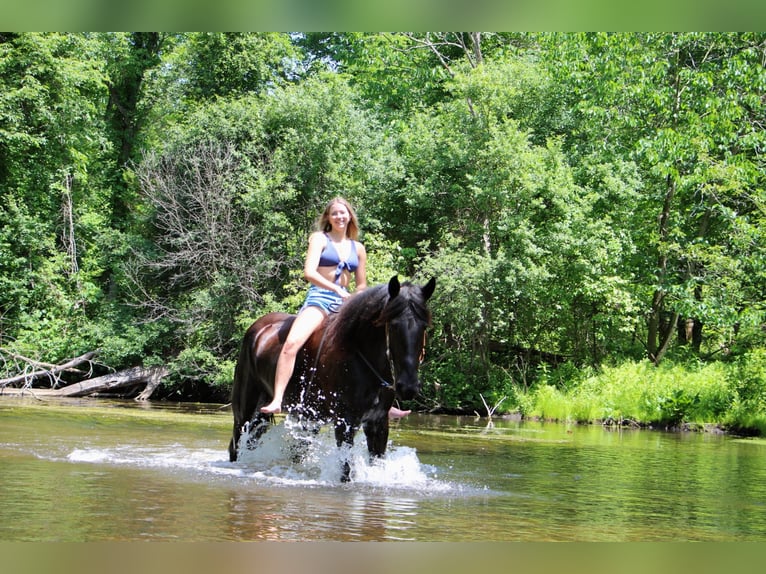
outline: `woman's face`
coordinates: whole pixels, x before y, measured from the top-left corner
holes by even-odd
[[[334,230],[344,230],[346,229],[350,219],[350,214],[345,205],[336,202],[330,206],[329,215],[329,221]]]

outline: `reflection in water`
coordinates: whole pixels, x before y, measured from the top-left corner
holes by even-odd
[[[277,489],[277,493],[269,493],[267,497],[261,490],[232,491],[229,503],[228,520],[228,538],[234,540],[302,540],[325,541],[341,540],[355,541],[409,540],[407,533],[416,524],[418,505],[415,500],[376,493],[362,493],[345,488],[330,492],[312,489],[310,493],[297,492],[293,489]]]
[[[241,476],[251,479],[246,488],[235,492],[231,499],[232,535],[238,539],[271,540],[348,540],[369,541],[414,539],[407,533],[417,524],[418,500],[410,495],[431,496],[435,492],[454,491],[454,486],[429,476],[429,468],[420,462],[414,449],[402,446],[391,446],[386,459],[370,461],[364,440],[358,440],[351,450],[338,448],[329,429],[307,434],[288,422],[277,425],[269,430],[252,449],[243,451],[240,460],[233,466],[240,469]],[[346,456],[352,463],[352,484],[340,483],[341,463]],[[266,498],[260,486],[270,483],[274,488]]]
[[[330,433],[322,431],[308,443],[298,440],[289,425],[279,425],[264,435],[264,441],[239,463],[228,463],[226,450],[231,416],[217,407],[133,407],[131,403],[82,402],[74,406],[4,401],[0,401],[0,470],[6,495],[0,509],[0,540],[208,540],[382,541],[571,540],[765,540],[766,530],[766,441],[737,439],[718,435],[606,429],[494,419],[493,427],[472,418],[411,415],[393,427],[388,458],[370,464],[362,437],[349,453],[354,468],[352,484],[339,483],[339,454]],[[302,444],[300,461],[295,458],[294,441]]]
[[[417,524],[418,505],[416,500],[403,497],[383,496],[375,497],[360,493],[356,493],[350,498],[347,516],[349,528],[358,533],[358,538],[365,541],[388,540],[413,540],[412,536],[407,533]]]

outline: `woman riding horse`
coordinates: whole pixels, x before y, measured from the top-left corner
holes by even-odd
[[[370,457],[383,457],[387,448],[390,411],[395,399],[410,400],[420,391],[418,369],[424,357],[426,332],[432,318],[427,303],[435,288],[434,277],[424,285],[400,283],[395,275],[388,283],[371,287],[349,298],[339,309],[324,320],[297,353],[296,367],[286,388],[284,399],[291,415],[304,423],[306,429],[318,427],[307,423],[334,424],[337,447],[353,445],[356,431],[363,428]],[[233,432],[229,447],[231,462],[239,459],[240,446],[257,446],[257,441],[268,428],[273,416],[260,410],[274,395],[273,389],[279,356],[296,316],[283,313],[269,313],[255,321],[245,334],[236,367],[232,392]],[[350,480],[350,466],[347,459],[342,461],[341,481]]]
[[[281,412],[284,393],[293,372],[297,353],[329,314],[337,312],[344,300],[350,296],[348,289],[353,272],[356,292],[361,292],[367,287],[366,272],[367,255],[363,244],[358,241],[359,229],[357,217],[350,203],[339,196],[329,202],[317,222],[318,230],[311,234],[304,266],[304,278],[311,283],[304,305],[293,322],[278,359],[274,383],[274,393],[272,401],[259,410],[265,414],[277,414]],[[411,411],[403,411],[393,406],[389,411],[390,418],[397,418],[407,415]]]

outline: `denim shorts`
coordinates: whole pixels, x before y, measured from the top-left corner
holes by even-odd
[[[311,285],[304,303],[302,309],[312,306],[320,308],[326,313],[337,313],[344,299],[340,295],[333,291],[322,289],[314,285]]]

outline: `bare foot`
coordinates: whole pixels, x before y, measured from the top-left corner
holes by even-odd
[[[397,408],[392,406],[389,411],[388,415],[389,419],[399,419],[404,417],[411,413],[411,410],[401,410]]]
[[[273,402],[261,408],[259,412],[266,414],[281,414],[281,403],[275,403]]]

